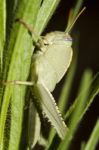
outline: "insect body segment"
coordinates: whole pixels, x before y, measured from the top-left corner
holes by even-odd
[[[31,76],[33,80],[36,72],[37,75],[38,75],[38,79],[39,81],[42,80],[42,81],[49,90],[51,93],[54,89],[56,84],[59,82],[66,72],[69,66],[72,59],[72,51],[71,44],[72,46],[72,41],[71,37],[67,34],[63,32],[60,32],[56,31],[54,32],[48,33],[43,39],[44,43],[46,43],[47,44],[41,47],[40,46],[42,53],[39,52],[41,51],[37,51],[36,54],[33,55],[32,67],[35,68],[36,71],[32,71],[32,72]]]
[[[51,123],[55,128],[57,132],[62,139],[64,139],[68,129],[63,120],[57,107],[54,99],[51,93],[54,89],[57,83],[59,82],[66,72],[70,64],[72,57],[72,51],[71,44],[72,46],[72,41],[71,37],[67,34],[63,32],[61,32],[55,31],[57,32],[52,32],[46,35],[42,39],[45,45],[41,46],[39,50],[37,50],[35,54],[33,56],[31,68],[31,78],[33,82],[36,81],[34,86],[33,87],[33,93],[35,97],[39,100],[39,104],[43,112],[47,117]]]
[[[42,38],[46,41],[43,43],[51,45],[52,44],[58,44],[62,42],[63,44],[63,42],[68,45],[69,44],[70,47],[72,44],[72,39],[68,33],[57,31],[53,31],[55,32],[51,32],[45,35],[45,36]],[[68,42],[67,44],[66,42],[67,40]],[[69,41],[70,41],[70,42],[69,43]]]
[[[59,111],[54,99],[52,95],[49,91],[43,84],[44,83],[40,83],[38,82],[33,88],[34,93],[33,94],[37,96],[35,97],[39,100],[38,103],[40,105],[40,109],[41,108],[43,113],[48,119],[54,127],[56,130],[61,139],[65,139],[64,138],[68,130],[67,126],[65,124]]]

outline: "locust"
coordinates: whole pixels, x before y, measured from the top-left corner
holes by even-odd
[[[55,88],[56,84],[60,82],[63,77],[66,73],[69,67],[72,60],[73,53],[72,46],[72,39],[68,32],[55,31],[53,32],[48,33],[44,36],[43,37],[38,35],[33,30],[23,19],[19,19],[17,20],[20,24],[24,25],[24,27],[28,29],[28,30],[31,34],[33,38],[33,41],[36,47],[36,51],[34,53],[32,58],[31,69],[31,81],[7,81],[11,84],[19,84],[31,86],[32,95],[34,96],[36,104],[36,107],[39,107],[43,115],[44,113],[45,115],[54,127],[56,130],[56,131],[61,139],[64,139],[69,129],[68,128],[64,121],[60,112],[53,96],[51,93]],[[34,39],[34,33],[38,40],[38,41]],[[77,17],[74,22],[75,22],[82,12],[81,10],[81,12]]]

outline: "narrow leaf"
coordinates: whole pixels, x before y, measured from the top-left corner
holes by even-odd
[[[31,60],[32,52],[32,43],[31,38],[27,32],[27,30],[22,27],[19,28],[18,26],[20,26],[17,24],[16,23],[12,32],[9,49],[10,53],[13,51],[13,56],[12,54],[11,62],[8,74],[8,80],[11,81],[16,79],[17,80],[26,80],[28,76],[29,72],[29,68]],[[10,99],[12,92],[13,87],[11,86],[6,86],[4,95],[0,119],[0,149],[2,150],[3,141],[4,137],[4,130],[6,117],[7,111],[9,105]],[[40,1],[38,0],[38,2],[37,4],[37,0],[31,0],[29,1],[28,2],[28,6],[26,2],[25,1],[24,6],[25,8],[26,6],[27,14],[25,10],[25,15],[27,19],[31,20],[31,22],[36,19],[33,19],[36,17],[39,6]],[[22,109],[24,105],[24,98],[22,101],[22,98],[25,93],[25,88],[21,86],[21,89],[22,97],[19,98],[21,99],[17,99],[17,95],[21,95],[18,93],[17,92],[15,97],[14,95],[12,102],[12,107],[14,101],[18,101],[16,102],[20,104],[19,105],[18,109]],[[15,142],[16,142],[14,149],[17,148],[19,141],[14,141],[14,138],[9,138]],[[19,136],[21,128],[20,128],[19,133],[12,132],[16,134]],[[21,117],[20,123],[20,127],[21,127],[22,118]],[[21,115],[19,112],[19,117],[20,116],[22,115],[22,110],[20,110],[21,111]],[[24,16],[24,8],[23,11],[22,9]],[[21,6],[20,4],[20,8],[23,4],[23,2]],[[22,15],[22,14],[20,14],[20,18]],[[10,135],[13,136],[13,134]],[[12,116],[14,115],[13,113]],[[13,118],[12,120],[14,121]],[[21,103],[21,107],[20,105]],[[20,140],[19,138],[18,140]],[[13,130],[13,127],[12,128]],[[10,148],[10,145],[9,146]]]
[[[20,139],[21,135],[22,128],[23,112],[24,105],[25,99],[25,88],[21,86],[20,87],[15,85],[14,86],[16,87],[12,88],[15,90],[12,93],[12,100],[11,102],[12,106],[11,123],[10,139],[9,144],[9,150],[11,149],[16,150],[19,148]],[[23,53],[19,53],[19,57],[17,61],[17,64],[14,64],[16,70],[15,71],[14,78],[17,80],[26,80],[26,68],[28,64],[29,66],[30,60],[28,61],[27,62],[26,66],[23,65],[25,65],[24,63],[25,59],[27,60],[29,56],[29,60],[31,57],[31,55],[32,53],[29,53],[28,49],[30,49],[32,51],[32,45],[28,44],[32,41],[30,40],[30,42],[26,45],[24,42],[27,40],[21,36],[25,36],[25,35],[26,34],[22,33],[21,29],[23,28],[25,28],[20,25],[21,26],[19,32],[18,37],[15,44],[14,50],[15,54],[13,56],[15,61],[15,56],[17,51],[17,47],[19,47],[19,50]],[[27,18],[31,16],[31,18],[30,18],[33,22],[34,25],[36,18],[40,5],[41,1],[37,0],[31,0],[27,2],[29,3],[25,3],[25,7],[24,5],[25,10],[22,15],[24,17],[22,18]],[[19,46],[19,39],[21,40],[20,47]],[[31,39],[30,38],[28,34],[27,33],[28,38]],[[19,15],[19,11],[17,15],[18,17]],[[29,68],[27,72],[28,74],[29,72]],[[19,72],[18,75],[16,72],[18,71]],[[16,127],[17,125],[18,129],[18,131]],[[26,48],[23,46],[27,46]],[[15,121],[18,120],[20,121]],[[21,5],[19,6],[21,7]],[[19,8],[21,9],[23,8]],[[26,57],[27,55],[27,59]],[[16,77],[16,73],[17,75]],[[21,38],[23,39],[20,39]],[[13,60],[12,61],[13,63]],[[17,69],[18,67],[18,70]]]
[[[0,0],[0,72],[2,68],[3,58],[3,54],[4,46],[5,38],[6,34],[5,36],[6,32],[6,1],[4,0]]]
[[[46,26],[51,17],[58,5],[60,1],[61,0],[44,0],[44,1],[39,11],[36,23],[35,28],[38,34],[41,34],[44,29]]]
[[[74,124],[72,124],[72,120],[71,118],[70,129],[72,136],[77,128],[78,124],[82,118],[89,107],[93,101],[95,96],[98,94],[99,90],[99,74],[97,74],[92,83],[90,87],[91,88],[89,88],[85,90],[86,94],[88,94],[87,97],[87,105],[85,102],[85,107],[83,109],[80,113],[79,116],[77,116],[75,124],[73,121]],[[59,150],[62,148],[62,150],[67,150],[70,142],[71,140],[71,135],[67,135],[69,136],[66,136],[66,141],[61,142],[61,143],[58,149]],[[81,98],[82,97],[79,97],[79,103]]]
[[[84,149],[85,150],[95,150],[96,146],[96,145],[99,141],[99,120],[97,120],[97,121],[94,128],[88,141]]]

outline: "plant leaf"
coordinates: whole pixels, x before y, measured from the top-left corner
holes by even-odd
[[[35,28],[38,34],[41,34],[44,29],[46,26],[51,17],[58,5],[60,1],[61,0],[44,0],[44,1],[40,9],[38,14],[37,19],[35,26]]]
[[[88,141],[84,149],[85,150],[95,150],[96,145],[99,141],[99,120],[97,120],[97,121],[94,128]]]
[[[30,37],[26,30],[22,27],[20,27],[19,29],[18,24],[13,24],[15,25],[12,32],[11,37],[11,39],[9,45],[9,55],[13,50],[12,58],[10,55],[7,57],[11,57],[11,61],[7,80],[11,81],[16,79],[17,80],[26,80],[28,76],[29,72],[29,68],[31,60],[32,52],[32,42]],[[14,87],[9,85],[7,86],[6,86],[4,95],[0,119],[0,149],[2,150],[3,148],[4,131],[6,116],[10,100],[13,88]],[[25,15],[24,17],[26,17],[28,21],[29,20],[33,21],[37,14],[38,8],[39,10],[39,5],[40,1],[38,0],[38,2],[37,4],[37,0],[32,0],[28,1],[28,6],[27,3],[21,3],[20,7],[22,7],[24,5],[25,8],[26,6],[26,11],[23,8],[23,14],[20,14],[20,17],[24,15]],[[17,104],[16,109],[17,111],[16,116],[19,111],[22,113],[18,115],[22,117],[23,113],[24,99],[25,92],[25,88],[21,86],[17,92],[17,86],[15,86],[14,90],[16,90],[16,94],[13,95],[12,106],[13,108],[13,103],[18,103],[19,103],[19,107],[18,104]],[[17,149],[19,142],[18,140],[20,140],[18,137],[17,142],[13,139],[15,138],[10,138],[10,143],[14,143],[13,144],[9,144],[9,148],[14,147],[11,149]],[[18,131],[19,131],[18,133],[14,131],[13,133],[17,136],[19,137],[19,135],[17,135],[21,133],[21,128],[22,118],[20,117],[19,122],[18,121],[20,127]],[[11,124],[11,132],[15,129],[14,127],[14,123],[13,124],[12,122],[13,126]],[[13,113],[11,117],[14,117],[15,115]],[[19,99],[20,92],[22,94]],[[10,121],[14,122],[14,120],[13,119]],[[24,14],[24,10],[25,12],[25,14]],[[13,136],[13,134],[10,135]],[[23,2],[22,0],[21,2]],[[12,112],[14,112],[13,110]],[[27,14],[26,12],[27,11]],[[16,101],[18,102],[15,102]]]
[[[71,133],[70,135],[69,133],[66,137],[66,141],[65,139],[64,141],[60,143],[60,145],[58,149],[59,150],[62,148],[62,150],[67,150],[70,142],[71,140],[71,134],[72,134],[73,135],[75,131],[76,130],[79,123],[86,112],[93,101],[95,96],[99,93],[99,73],[98,73],[91,84],[90,87],[86,88],[86,86],[85,87],[85,91],[87,95],[84,95],[83,90],[82,92],[81,90],[81,93],[83,93],[83,96],[86,98],[84,99],[83,99],[85,102],[84,104],[86,105],[81,108],[84,108],[80,111],[79,112],[79,117],[78,115],[75,122],[74,118],[76,114],[71,117],[70,125],[70,129]],[[81,96],[80,96],[78,96],[79,100],[79,103],[82,98]],[[77,105],[75,108],[76,113],[77,112],[76,107],[78,107]],[[85,100],[87,98],[87,104],[86,101]],[[87,84],[84,85],[87,85],[88,87],[88,82]],[[72,119],[74,120],[72,123]],[[80,106],[82,104],[81,102]],[[88,96],[86,97],[84,96]],[[73,113],[74,115],[74,112]]]
[[[3,55],[4,45],[6,33],[6,1],[4,0],[0,0],[0,66],[1,64],[0,68],[0,72],[1,72],[3,63]]]

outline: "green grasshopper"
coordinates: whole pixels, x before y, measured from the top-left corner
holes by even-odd
[[[31,34],[32,36],[35,35],[38,39],[38,43],[33,37],[33,41],[35,44],[37,48],[36,52],[33,55],[31,67],[31,82],[25,81],[8,81],[9,83],[16,84],[22,84],[30,86],[32,86],[32,92],[34,97],[37,101],[37,105],[39,105],[40,109],[46,116],[49,120],[56,130],[58,134],[61,139],[64,139],[65,136],[68,130],[68,129],[60,113],[53,97],[51,93],[54,89],[57,83],[62,79],[70,65],[72,58],[72,53],[73,55],[72,48],[72,39],[68,33],[69,32],[61,32],[57,31],[46,34],[44,37],[39,37],[33,30],[24,20],[20,19],[18,21],[26,27]],[[75,23],[75,22],[82,12],[83,11],[81,11],[75,20],[73,24]]]

